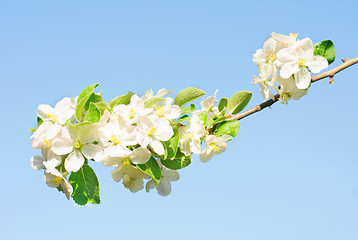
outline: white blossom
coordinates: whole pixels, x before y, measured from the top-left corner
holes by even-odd
[[[149,192],[150,190],[151,189],[156,188],[159,195],[164,196],[168,196],[171,192],[171,181],[175,181],[179,180],[180,177],[178,171],[169,169],[163,166],[162,165],[161,172],[161,177],[158,186],[156,186],[155,182],[153,179],[147,182],[146,187],[146,191]]]
[[[142,117],[138,120],[137,127],[137,140],[139,144],[143,147],[147,147],[148,145],[159,155],[164,155],[164,148],[161,141],[168,141],[174,134],[173,130],[168,121],[162,118],[154,118],[154,119],[147,117]]]
[[[144,183],[143,179],[148,176],[139,170],[139,169],[135,168],[131,165],[126,163],[124,164],[120,163],[115,169],[111,171],[112,177],[114,181],[118,182],[122,180],[123,185],[132,192],[136,192],[144,188]]]
[[[173,90],[167,90],[164,88],[163,88],[159,90],[158,91],[156,95],[153,95],[153,93],[152,89],[149,90],[144,93],[146,94],[142,96],[143,101],[145,102],[149,100],[150,98],[157,97],[163,97],[170,94]]]
[[[127,105],[121,104],[114,107],[113,110],[121,119],[129,124],[133,124],[133,123],[137,122],[137,119],[142,116],[146,116],[153,111],[152,110],[151,108],[145,108],[143,99],[134,94],[131,98],[129,105]]]
[[[226,142],[232,139],[232,136],[226,135],[221,136],[223,137],[217,137],[214,135],[210,135],[206,137],[204,141],[206,145],[206,147],[200,154],[200,159],[202,162],[206,162],[210,160],[214,155],[215,154],[219,154],[225,151],[227,147],[227,143]]]
[[[328,60],[321,56],[317,56],[313,55],[314,51],[313,43],[308,37],[296,43],[293,47],[283,49],[277,53],[277,57],[278,63],[281,67],[280,72],[280,76],[286,79],[293,75],[294,75],[295,80],[297,87],[301,89],[305,89],[309,87],[311,80],[311,76],[310,72],[317,73],[324,69],[328,67]]]
[[[308,90],[309,89],[301,89],[297,88],[297,87],[294,80],[292,76],[287,79],[284,79],[280,77],[278,77],[277,82],[280,86],[280,96],[281,100],[285,103],[288,103],[288,100],[291,99],[298,100],[303,96],[307,94]]]
[[[179,145],[180,151],[186,155],[187,156],[192,154],[190,153],[199,154],[201,150],[201,139],[205,134],[205,129],[202,122],[199,118],[197,114],[193,114],[186,126],[183,126],[179,128]]]
[[[103,157],[103,151],[102,147],[98,144],[94,144],[98,137],[97,131],[94,131],[95,127],[88,125],[81,128],[69,126],[62,131],[62,135],[55,139],[52,145],[52,151],[59,155],[64,155],[69,154],[65,160],[65,169],[68,171],[72,171],[76,172],[81,168],[85,161],[84,156],[88,159],[93,159],[96,161],[101,161]]]

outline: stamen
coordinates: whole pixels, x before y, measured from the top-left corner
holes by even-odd
[[[78,141],[74,144],[74,148],[78,149],[81,148],[81,145],[79,141]]]
[[[62,178],[57,176],[57,177],[51,180],[52,182],[56,184],[60,184],[60,183],[62,180]]]
[[[129,111],[129,117],[130,119],[134,119],[135,117],[135,112],[132,107]]]
[[[157,129],[154,127],[151,128],[146,131],[147,136],[151,137],[155,132]]]

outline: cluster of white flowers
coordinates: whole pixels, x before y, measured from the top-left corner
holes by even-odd
[[[204,95],[204,91],[191,87],[184,89],[177,94],[175,99],[166,96],[172,92],[162,88],[154,95],[151,90],[141,97],[131,92],[107,102],[103,101],[102,94],[93,93],[97,84],[87,87],[77,98],[65,98],[56,104],[55,108],[42,103],[37,109],[38,125],[31,136],[33,149],[41,150],[42,154],[31,157],[31,167],[35,170],[45,169],[45,181],[49,187],[53,187],[65,193],[68,199],[72,197],[75,202],[81,205],[100,202],[98,180],[93,170],[89,165],[89,161],[100,162],[105,166],[115,167],[111,172],[114,181],[123,183],[124,187],[135,193],[144,188],[144,179],[148,180],[145,188],[147,192],[156,187],[158,194],[166,197],[171,191],[171,182],[179,179],[178,171],[191,163],[191,154],[198,154],[202,162],[207,162],[216,154],[224,152],[227,147],[227,142],[237,135],[240,125],[233,115],[243,110],[251,99],[252,93],[248,91],[239,91],[229,98],[216,99],[217,93],[201,101],[201,110],[196,110],[194,103],[187,107],[182,106]],[[333,44],[329,39],[314,45],[309,38],[297,40],[297,34],[283,35],[272,32],[272,37],[265,42],[263,48],[256,51],[252,60],[258,65],[260,72],[259,77],[255,77],[253,83],[259,83],[262,96],[266,100],[276,98],[270,89],[274,89],[279,94],[281,101],[287,103],[290,98],[297,100],[306,94],[311,82],[311,73],[317,73],[334,61],[335,55]]]
[[[271,33],[272,37],[266,40],[262,49],[257,50],[253,57],[253,62],[257,64],[260,72],[259,77],[255,77],[253,81],[254,84],[260,84],[260,91],[264,100],[274,99],[274,95],[271,91],[270,88],[275,90],[279,95],[282,101],[287,103],[290,98],[297,100],[306,95],[311,82],[311,73],[317,73],[328,67],[328,62],[326,58],[319,55],[314,55],[315,49],[313,43],[308,37],[301,40],[296,39],[298,34],[291,34],[288,36],[275,33]],[[277,82],[278,86],[275,85]]]
[[[160,195],[165,196],[171,192],[171,181],[179,180],[178,167],[171,169],[165,166],[165,161],[171,161],[175,155],[180,155],[182,160],[189,159],[192,154],[200,154],[200,160],[207,163],[214,155],[222,153],[227,147],[226,141],[231,140],[232,136],[224,134],[220,136],[213,135],[211,125],[206,125],[209,121],[213,122],[218,115],[216,95],[202,101],[202,110],[190,111],[191,117],[185,115],[181,117],[183,110],[177,105],[173,105],[173,99],[169,97],[163,98],[171,92],[161,88],[154,97],[151,91],[140,97],[133,93],[128,104],[119,104],[111,108],[104,109],[97,122],[85,124],[78,121],[75,117],[78,97],[74,98],[65,98],[56,104],[55,108],[44,104],[39,105],[37,112],[39,125],[31,137],[33,149],[41,150],[42,156],[38,155],[31,158],[31,167],[35,170],[45,169],[45,181],[49,187],[54,187],[64,192],[69,200],[76,187],[68,177],[71,172],[78,172],[84,164],[88,165],[88,160],[100,162],[105,166],[112,166],[116,167],[111,171],[113,181],[122,181],[123,185],[132,192],[136,192],[144,188],[144,179],[148,179],[145,190],[156,188]],[[150,160],[159,170],[160,176],[154,177],[139,166],[145,166]],[[167,159],[167,142],[174,142],[174,155],[172,159]],[[89,108],[82,115],[89,114]],[[206,143],[202,150],[202,142]],[[149,169],[153,172],[157,169]],[[187,124],[183,125],[186,120]]]

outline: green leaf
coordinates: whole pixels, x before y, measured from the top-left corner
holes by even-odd
[[[168,158],[173,159],[176,155],[178,147],[179,139],[179,132],[177,129],[173,129],[174,133],[172,137],[167,141],[163,142],[164,150],[165,150],[164,157],[164,158]]]
[[[94,84],[84,89],[77,99],[77,103],[76,108],[75,117],[78,122],[81,122],[82,118],[82,114],[85,106],[88,100],[91,96],[94,90],[99,84]]]
[[[89,165],[85,164],[76,172],[72,172],[69,178],[69,180],[73,188],[73,192],[72,197],[75,202],[79,205],[84,205],[88,203],[96,204],[100,204],[99,185],[98,180],[96,175],[92,168]]]
[[[96,102],[95,104],[98,109],[99,109],[101,113],[101,117],[102,116],[105,110],[109,110],[111,109],[110,105],[106,102]]]
[[[101,111],[97,108],[96,104],[92,102],[91,104],[90,102],[90,106],[87,112],[85,117],[84,122],[95,123],[97,123],[100,119],[101,115]]]
[[[115,98],[109,102],[109,104],[112,110],[114,106],[116,106],[120,104],[124,104],[126,105],[130,103],[130,101],[131,97],[135,94],[134,93],[129,91],[126,95],[123,95]]]
[[[188,87],[188,88],[181,90],[176,96],[174,102],[175,105],[177,105],[181,106],[198,98],[205,95],[205,93],[203,90],[196,88],[192,87]]]
[[[161,161],[164,166],[170,169],[175,170],[181,169],[191,164],[191,156],[186,156],[179,150],[177,150],[177,153],[174,159],[170,159],[168,158]]]
[[[35,128],[29,128],[30,133],[32,133],[36,131],[43,122],[43,120],[39,117],[37,117],[37,125],[39,125]]]
[[[323,57],[327,59],[328,63],[331,64],[335,59],[336,52],[332,41],[330,40],[325,40],[320,43],[315,44],[314,46],[315,50],[314,51],[314,55],[318,55]]]
[[[36,128],[29,128],[30,133],[32,133],[36,131],[38,129]]]
[[[198,115],[199,118],[202,122],[203,120],[203,125],[206,126],[207,125],[208,115],[206,113],[202,113]]]
[[[165,99],[160,97],[155,97],[151,98],[145,102],[145,108],[149,108],[155,105],[160,102],[165,101]]]
[[[239,121],[238,120],[234,120],[232,121],[228,121],[222,122],[218,124],[214,133],[214,135],[220,137],[225,134],[234,137],[238,134],[240,127]]]
[[[94,102],[93,103],[101,102],[103,101],[102,94],[92,93],[88,100],[87,101],[84,107],[84,110],[87,111],[89,109],[90,103]]]
[[[230,98],[228,102],[227,109],[230,114],[235,114],[243,110],[249,102],[251,98],[252,94],[251,92],[247,91],[241,91],[235,94],[231,97]]]
[[[156,184],[157,185],[158,185],[160,180],[161,174],[161,169],[158,164],[154,157],[152,157],[144,164],[137,164],[137,167],[144,173],[152,177]]]
[[[190,119],[191,118],[187,115],[184,115],[180,117],[177,121],[177,123],[179,123]]]
[[[218,105],[218,109],[220,113],[221,112],[227,107],[228,103],[228,99],[224,97],[224,98],[221,99]]]
[[[181,109],[181,114],[191,113],[195,111],[195,104],[191,104],[190,107],[180,107]]]
[[[37,117],[37,121],[38,127],[43,123],[43,119],[42,119],[39,117]]]

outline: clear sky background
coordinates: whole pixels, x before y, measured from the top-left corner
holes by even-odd
[[[42,171],[33,171],[29,165],[30,157],[39,153],[31,147],[29,128],[36,126],[36,109],[41,102],[53,105],[63,97],[77,96],[86,86],[97,83],[107,101],[130,90],[139,94],[151,88],[155,91],[161,88],[174,89],[175,93],[188,86],[203,88],[209,97],[219,88],[218,97],[229,97],[239,90],[253,91],[253,97],[248,107],[252,107],[262,102],[258,87],[250,83],[258,70],[251,57],[272,32],[287,34],[292,32],[299,33],[299,38],[310,37],[315,43],[330,38],[335,44],[337,58],[330,68],[340,64],[340,58],[358,57],[357,1],[218,1],[211,0],[153,1],[35,1],[0,0],[0,56],[1,122],[0,225],[0,239],[54,240],[73,239],[165,239],[178,240],[186,239],[293,240],[318,240],[358,240],[358,125],[357,104],[358,64],[338,74],[333,85],[324,80],[312,85],[307,96],[287,106],[279,103],[241,121],[241,129],[237,137],[229,143],[227,151],[204,164],[195,155],[190,166],[180,171],[181,180],[172,184],[173,190],[169,197],[160,197],[155,191],[132,193],[111,179],[111,168],[96,164],[92,164],[100,180],[101,205],[80,207],[44,183]]]

